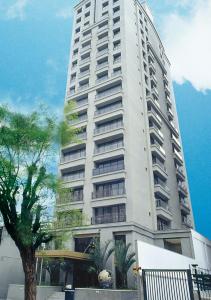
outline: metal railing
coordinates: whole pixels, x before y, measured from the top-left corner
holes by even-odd
[[[61,159],[61,163],[64,163],[69,162],[73,160],[82,159],[80,158],[85,158],[86,154],[85,150],[84,152],[80,152],[68,155],[66,155]]]
[[[125,169],[124,164],[125,163],[120,163],[122,164],[118,164],[111,166],[106,166],[97,168],[93,170],[93,176],[95,176],[103,174],[110,173],[118,171],[123,170]]]
[[[116,86],[118,87],[111,88],[107,90],[103,91],[105,92],[100,92],[96,94],[96,99],[100,99],[104,97],[112,95],[119,92],[122,92],[122,87],[120,86]]]
[[[126,215],[125,213],[123,214],[107,214],[100,216],[96,216],[92,218],[92,223],[93,225],[98,224],[104,224],[113,223],[126,222]]]
[[[121,196],[125,195],[125,188],[116,188],[111,189],[106,190],[108,189],[106,189],[102,191],[96,191],[92,193],[92,197],[93,199],[104,198],[117,196]]]
[[[159,208],[163,208],[168,211],[170,212],[170,208],[167,202],[163,201],[159,199],[160,200],[156,200],[156,207]]]
[[[95,129],[94,132],[96,134],[98,134],[108,132],[113,130],[118,129],[123,127],[123,121],[119,122],[113,123],[109,125],[101,126]]]
[[[70,181],[84,179],[85,173],[86,172],[80,172],[72,174],[70,173],[71,174],[66,174],[62,176],[63,180],[66,181]]]
[[[95,112],[95,115],[99,115],[114,111],[118,109],[123,107],[122,102],[120,102],[113,105],[110,105],[106,107],[100,108]]]
[[[119,143],[112,144],[103,146],[103,148],[99,147],[100,148],[95,148],[95,154],[106,153],[104,152],[115,150],[123,147],[124,146],[123,141],[121,144]]]

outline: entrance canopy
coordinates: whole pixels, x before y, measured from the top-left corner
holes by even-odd
[[[39,258],[55,258],[64,259],[64,258],[68,259],[84,261],[88,261],[90,260],[90,256],[88,254],[77,252],[66,250],[44,250],[40,251],[37,251],[36,253],[36,257]]]

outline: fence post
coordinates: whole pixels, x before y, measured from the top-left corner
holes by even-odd
[[[192,265],[194,269],[195,274],[195,278],[197,287],[197,292],[199,300],[202,300],[201,295],[200,288],[199,277],[198,279],[197,265]]]
[[[193,287],[192,277],[191,270],[187,270],[188,285],[189,286],[190,298],[192,300],[194,300],[194,296]]]

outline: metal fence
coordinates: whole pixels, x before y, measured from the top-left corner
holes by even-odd
[[[142,270],[143,280],[143,286],[144,300],[194,300],[193,288],[191,270]]]
[[[195,266],[193,269],[192,274],[193,282],[194,286],[194,290],[195,290],[198,297],[198,299],[196,300],[202,300],[207,299],[211,300],[211,271],[199,268]]]

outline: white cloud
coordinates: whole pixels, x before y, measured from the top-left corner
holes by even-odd
[[[5,13],[6,19],[18,19],[23,20],[25,17],[25,9],[29,2],[29,0],[16,0],[15,3],[14,3],[7,8]]]
[[[71,6],[64,8],[58,11],[56,15],[57,17],[65,19],[69,19],[73,17],[73,7]]]
[[[191,2],[187,0],[183,0],[178,2],[178,4],[188,5],[192,2],[192,7],[188,14],[182,14],[177,11],[165,17],[162,25],[163,31],[164,42],[166,46],[166,50],[172,64],[172,72],[173,78],[177,83],[181,84],[188,80],[197,90],[204,91],[211,89],[211,75],[210,77],[211,61],[210,57],[211,51],[211,0],[196,0]]]

